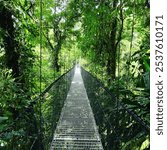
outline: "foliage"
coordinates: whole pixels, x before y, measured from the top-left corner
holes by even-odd
[[[107,86],[110,91],[114,93],[120,101],[126,105],[126,107],[136,112],[136,114],[146,122],[149,122],[149,75],[150,69],[149,56],[150,52],[149,47],[149,1],[145,0],[136,1],[132,0],[95,0],[49,0],[45,1],[40,5],[40,1],[14,0],[0,1],[0,71],[0,132],[0,148],[9,149],[39,149],[40,143],[39,134],[44,142],[49,143],[51,139],[48,139],[52,132],[46,129],[51,127],[52,117],[49,115],[53,112],[51,106],[55,98],[61,95],[55,95],[53,91],[48,92],[45,98],[45,101],[40,108],[41,103],[34,100],[47,86],[76,63],[79,62],[94,75],[101,80],[103,84]],[[113,104],[105,98],[102,103],[108,116],[112,118],[110,112]],[[130,147],[135,149],[134,144],[139,138],[137,136],[122,145],[123,149]],[[56,102],[55,112],[56,120],[59,118],[63,99]],[[105,128],[99,129],[104,142],[106,134],[110,135],[110,129],[106,132]],[[140,141],[136,143],[137,147],[146,147],[144,144],[148,145],[148,138],[144,141]],[[41,127],[41,119],[41,114],[44,121],[49,122]],[[102,121],[105,127],[105,120]],[[40,9],[42,5],[42,15]],[[40,68],[42,73],[40,75]],[[41,135],[38,133],[42,131]]]

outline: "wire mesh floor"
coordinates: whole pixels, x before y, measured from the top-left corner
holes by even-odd
[[[76,67],[74,76],[68,95],[61,113],[61,116],[58,123],[53,139],[51,146],[51,150],[103,150],[103,149],[98,132],[93,114],[87,95],[81,75],[79,67]]]

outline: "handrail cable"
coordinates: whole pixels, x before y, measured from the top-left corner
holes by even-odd
[[[75,66],[72,67],[67,71],[60,76],[56,79],[48,86],[39,94],[41,95],[39,95],[35,98],[33,102],[35,102],[39,100],[40,98],[41,97],[42,97],[51,89],[54,84],[58,82],[61,78],[70,72],[74,67]]]
[[[119,105],[123,107],[121,108],[123,108],[137,121],[142,124],[143,128],[144,127],[147,132],[149,132],[150,128],[137,114],[133,111],[127,108],[124,103],[123,103],[118,100]],[[96,80],[107,93],[111,96],[113,101],[117,98],[116,97],[113,93],[111,93],[107,87],[98,79],[96,77],[86,70],[81,66],[81,68],[85,71],[92,77],[95,79],[96,79]]]
[[[58,82],[60,81],[58,80],[60,80],[73,69],[74,69],[74,65],[73,67],[71,67],[68,71],[64,73],[56,79],[47,87],[31,102],[34,104],[38,102],[39,99],[42,104],[43,100],[42,102],[43,99],[42,98],[53,86],[55,84]],[[37,140],[38,138],[38,137],[37,135],[32,143],[30,150],[34,147],[33,146]],[[19,115],[18,118],[20,117]]]

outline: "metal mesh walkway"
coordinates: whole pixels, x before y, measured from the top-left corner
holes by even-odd
[[[75,71],[74,77],[66,100],[63,108],[61,114],[54,136],[51,146],[51,150],[103,150],[101,142],[99,136],[95,121],[93,114],[87,95],[81,75],[79,66],[77,67]]]

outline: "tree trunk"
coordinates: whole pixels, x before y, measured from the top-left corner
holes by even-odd
[[[55,67],[57,72],[61,71],[60,70],[60,67],[58,63],[59,61],[59,60],[58,56],[61,49],[62,41],[62,37],[60,29],[59,31],[59,26],[58,25],[60,21],[60,17],[54,24],[54,34],[55,42],[56,44],[54,50],[55,48],[54,57],[54,67]]]
[[[117,24],[117,19],[115,16],[112,20],[111,25],[111,31],[109,35],[108,49],[108,53],[107,68],[107,73],[109,77],[108,82],[109,85],[111,81],[111,80],[115,79],[116,65],[116,48],[117,50],[116,44],[116,40]],[[113,7],[114,11],[116,9],[117,1],[118,0],[115,0],[113,3]]]
[[[10,69],[12,69],[12,73],[14,78],[20,77],[18,76],[20,75],[19,68],[19,54],[17,49],[16,51],[16,43],[14,37],[14,25],[12,17],[12,15],[11,11],[4,7],[3,8],[1,12],[0,13],[1,22],[0,20],[0,26],[5,32],[5,34],[3,38],[4,40],[5,53],[5,57],[6,61],[5,59],[6,66]]]

